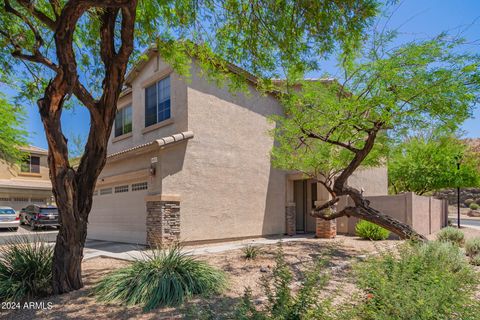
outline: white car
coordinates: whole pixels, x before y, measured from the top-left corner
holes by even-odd
[[[7,228],[16,231],[18,230],[20,219],[15,210],[9,207],[1,207],[0,205],[0,228]]]

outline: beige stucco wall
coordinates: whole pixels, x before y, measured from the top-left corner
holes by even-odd
[[[1,159],[0,160],[0,179],[6,179],[41,180],[49,180],[49,172],[47,160],[47,155],[34,153],[31,153],[31,155],[40,157],[40,174],[25,173],[21,172],[19,165],[15,164],[12,165]]]
[[[40,157],[40,173],[24,173],[20,171],[20,166],[16,164],[10,164],[5,161],[0,159],[0,179],[3,180],[0,184],[0,206],[6,206],[11,207],[16,210],[19,210],[32,203],[44,204],[48,202],[52,201],[52,194],[51,189],[43,187],[39,189],[37,182],[43,182],[42,186],[49,185],[49,172],[47,160],[47,154],[31,152],[31,155]],[[22,188],[12,186],[18,180],[22,181]],[[27,187],[31,184],[31,188]]]
[[[388,175],[386,166],[380,166],[382,167],[364,168],[359,168],[348,180],[348,185],[359,190],[364,190],[364,196],[382,196],[388,194]],[[358,220],[353,218],[343,217],[337,218],[337,232],[342,233],[348,233],[350,229],[354,231],[354,227]],[[337,206],[339,210],[347,205],[347,198],[343,197]]]
[[[359,168],[352,174],[348,180],[348,185],[355,188],[359,190],[364,189],[364,195],[367,196],[388,195],[388,175],[386,166],[380,166],[382,167],[364,168]]]
[[[411,226],[419,233],[426,235],[436,232],[445,226],[446,217],[447,211],[445,206],[443,200],[439,200],[432,197],[419,196],[412,193],[406,193],[397,195],[369,196],[366,197],[372,207],[394,218]],[[342,218],[343,225],[338,232],[355,234],[355,226],[359,219],[351,217],[352,218]]]
[[[159,138],[185,131],[187,131],[187,103],[186,99],[187,93],[185,80],[184,82],[178,74],[172,72],[171,68],[160,59],[153,59],[150,60],[142,71],[131,83],[132,93],[120,98],[118,105],[120,109],[130,104],[132,105],[132,133],[127,135],[125,139],[122,140],[114,138],[114,129],[112,131],[108,146],[108,154],[110,154],[143,144]],[[145,130],[145,88],[157,81],[170,75],[171,84],[171,116],[172,120],[165,121],[164,125],[156,129],[157,126],[152,126],[150,131]]]
[[[273,138],[267,133],[275,125],[267,121],[268,116],[282,112],[282,108],[272,96],[261,96],[251,88],[250,96],[240,93],[233,95],[225,88],[219,88],[196,75],[199,69],[194,69],[188,85],[188,130],[193,131],[195,136],[187,143],[182,170],[176,175],[163,174],[163,194],[181,194],[181,238],[186,241],[194,241],[277,234],[284,233],[285,224],[285,173],[271,167],[270,152],[273,145]],[[174,153],[165,153],[166,157],[175,157]]]
[[[144,88],[150,82],[161,78],[170,72],[167,66],[159,62],[160,68],[156,72],[157,60],[153,59],[132,83],[132,93],[119,102],[120,107],[132,103],[133,131],[130,137],[113,143],[113,135],[109,144],[108,155],[182,131],[193,131],[194,137],[178,144],[144,154],[136,154],[114,160],[109,160],[99,179],[97,189],[124,184],[122,177],[143,170],[143,176],[148,177],[149,189],[145,194],[131,192],[118,194],[95,196],[92,211],[90,215],[88,238],[97,239],[145,243],[146,208],[143,196],[147,194],[179,195],[181,200],[181,240],[186,241],[200,241],[277,234],[283,233],[285,226],[285,173],[272,168],[269,154],[274,142],[268,132],[274,124],[267,121],[269,115],[283,112],[279,104],[272,96],[261,96],[251,88],[251,95],[238,94],[233,96],[226,88],[218,88],[197,75],[197,69],[192,70],[192,78],[185,81],[175,73],[171,73],[172,100],[171,109],[173,119],[160,128],[144,133]],[[153,157],[158,159],[155,177],[147,174]]]

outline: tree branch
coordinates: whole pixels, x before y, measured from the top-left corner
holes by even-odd
[[[355,156],[345,169],[335,181],[334,186],[334,190],[339,194],[344,188],[347,180],[356,169],[360,166],[363,161],[368,155],[374,146],[375,141],[378,131],[382,128],[383,122],[377,122],[369,133],[363,148],[355,151]]]
[[[307,137],[321,140],[322,141],[335,145],[340,146],[354,153],[358,153],[361,149],[356,148],[352,146],[339,141],[333,140],[330,139],[308,131],[303,128],[301,128],[302,133],[303,133],[308,136]]]
[[[21,5],[40,21],[46,25],[49,29],[53,31],[56,29],[57,23],[37,8],[35,6],[30,0],[17,0],[17,2]]]

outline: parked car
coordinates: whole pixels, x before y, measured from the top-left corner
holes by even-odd
[[[59,227],[58,215],[58,211],[57,207],[49,205],[37,205],[33,204],[35,205],[30,205],[25,208],[25,224],[29,224],[33,231],[34,230],[41,227],[49,227],[47,226],[55,227]]]
[[[26,213],[26,208],[22,208],[19,212],[19,215],[20,225],[25,225],[26,223],[26,217],[25,219]]]
[[[19,226],[19,218],[14,209],[10,207],[2,207],[4,206],[0,207],[0,228],[7,228],[13,230],[13,231],[17,231]]]

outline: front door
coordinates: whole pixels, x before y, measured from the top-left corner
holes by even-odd
[[[315,222],[315,218],[310,215],[311,210],[314,208],[315,202],[317,199],[317,183],[312,180],[294,180],[294,199],[296,210],[296,233],[315,232],[316,223]]]

